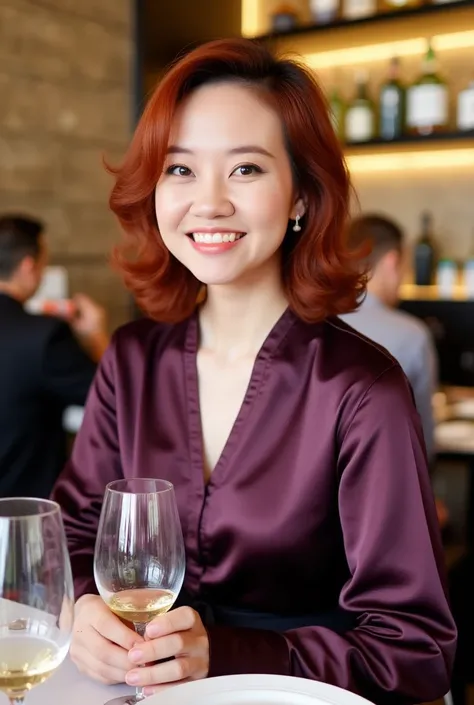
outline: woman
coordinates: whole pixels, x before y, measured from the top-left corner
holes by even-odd
[[[245,40],[222,40],[194,50],[171,69],[148,103],[122,167],[118,169],[110,203],[128,237],[119,260],[127,284],[151,318],[129,324],[116,333],[99,369],[72,458],[53,495],[64,509],[78,600],[72,656],[81,670],[104,681],[146,685],[150,693],[167,683],[229,673],[254,672],[290,674],[326,681],[360,693],[378,702],[433,700],[447,692],[456,635],[442,583],[442,558],[419,421],[405,377],[392,357],[335,318],[354,307],[365,285],[342,240],[350,192],[348,176],[320,89],[308,72],[293,62],[274,59],[265,48]],[[144,642],[111,614],[96,593],[92,571],[94,543],[105,484],[120,477],[157,476],[174,483],[186,543],[187,567],[182,606],[150,623]]]

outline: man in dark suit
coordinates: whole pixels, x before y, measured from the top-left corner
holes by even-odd
[[[29,218],[8,216],[0,219],[0,496],[28,496],[47,497],[64,463],[66,454],[66,437],[62,425],[62,414],[68,405],[83,405],[95,372],[96,364],[108,343],[104,311],[86,296],[80,295],[73,300],[75,313],[69,324],[57,317],[28,314],[22,305],[37,291],[47,259],[42,223]]]

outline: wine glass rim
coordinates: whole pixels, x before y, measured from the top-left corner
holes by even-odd
[[[19,501],[36,506],[36,508],[41,507],[43,510],[30,512],[19,514],[8,514],[2,515],[0,512],[0,520],[23,520],[29,518],[51,516],[57,514],[61,514],[61,507],[57,502],[47,499],[23,496],[17,496],[11,497],[0,498],[0,507],[6,503],[19,502]]]
[[[174,490],[174,487],[172,483],[166,480],[154,478],[142,477],[144,478],[125,478],[118,480],[114,480],[106,485],[106,491],[121,494],[127,494],[142,495],[166,493]],[[126,489],[120,489],[113,487],[122,484],[127,485],[135,482],[147,482],[158,483],[164,486],[162,489],[156,489],[149,491],[137,492],[133,492]]]

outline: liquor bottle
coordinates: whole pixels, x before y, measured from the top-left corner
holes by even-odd
[[[423,61],[421,75],[407,90],[407,112],[406,119],[408,131],[415,134],[426,135],[433,133],[447,130],[449,125],[448,104],[448,87],[437,71],[437,60],[431,44],[430,41]]]
[[[270,16],[271,24],[271,31],[277,33],[282,32],[282,33],[291,31],[297,26],[299,18],[295,8],[292,4],[283,4],[278,6]]]
[[[471,249],[464,263],[463,272],[463,276],[465,292],[467,299],[474,299],[474,232],[473,232]]]
[[[377,11],[377,0],[342,0],[342,15],[345,20],[355,20],[370,16],[375,15]]]
[[[339,0],[310,0],[309,4],[312,18],[318,24],[327,24],[333,22],[337,19],[339,8]]]
[[[368,94],[368,77],[366,71],[359,71],[356,75],[356,95],[348,107],[346,112],[344,124],[345,128],[344,130],[346,142],[364,142],[369,141],[375,137],[375,110],[374,105]]]
[[[474,78],[466,88],[459,93],[457,105],[457,129],[463,131],[474,130]]]
[[[415,284],[421,286],[427,286],[432,284],[436,267],[436,258],[432,232],[432,214],[426,211],[421,214],[421,232],[420,237],[415,246],[414,251]]]
[[[394,140],[401,137],[404,131],[405,111],[405,102],[406,94],[405,89],[400,80],[400,60],[395,56],[390,62],[389,71],[387,79],[381,86],[379,96],[379,134],[382,139],[387,140]]]
[[[341,97],[337,88],[333,88],[329,97],[329,101],[330,115],[334,130],[340,141],[344,142],[344,128],[345,106],[343,99]]]

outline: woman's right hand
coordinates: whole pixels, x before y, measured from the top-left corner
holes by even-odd
[[[128,653],[133,646],[143,642],[143,638],[138,635],[133,629],[125,625],[117,616],[112,613],[100,597],[96,595],[89,594],[81,597],[76,603],[72,642],[70,652],[71,658],[81,672],[92,678],[105,684],[114,684],[124,682],[126,673],[135,666],[128,658]]]

